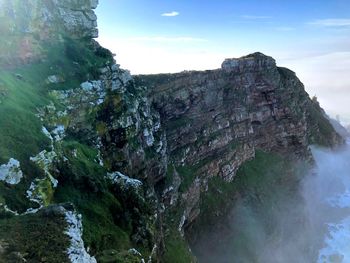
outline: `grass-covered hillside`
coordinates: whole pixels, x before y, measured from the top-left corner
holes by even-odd
[[[15,167],[22,176],[18,184],[12,184],[5,180],[0,180],[0,228],[7,230],[0,233],[0,245],[5,249],[0,251],[7,258],[16,253],[29,262],[63,262],[67,260],[67,250],[70,240],[64,233],[67,224],[63,217],[48,216],[43,212],[32,214],[36,209],[62,203],[72,203],[77,213],[82,214],[83,238],[86,247],[102,262],[123,262],[127,259],[131,262],[139,262],[141,254],[128,252],[131,248],[139,246],[139,250],[147,255],[152,249],[151,244],[137,244],[143,239],[154,230],[145,230],[145,236],[130,238],[136,233],[134,221],[146,216],[150,211],[144,201],[137,196],[133,197],[133,203],[128,203],[132,191],[125,192],[114,185],[107,177],[107,169],[103,166],[96,138],[99,129],[94,123],[99,110],[103,109],[102,99],[98,95],[105,96],[105,94],[88,91],[90,84],[82,85],[99,79],[101,73],[100,69],[110,65],[113,61],[111,53],[90,40],[74,39],[63,35],[58,39],[42,41],[36,48],[40,54],[35,61],[21,64],[16,61],[11,65],[9,59],[1,65],[0,78],[0,164],[4,174],[11,159],[19,161],[19,167]],[[80,132],[88,130],[90,136],[81,136]],[[140,213],[133,212],[134,207],[139,207]]]

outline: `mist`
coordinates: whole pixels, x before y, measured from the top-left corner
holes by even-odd
[[[218,223],[201,233],[191,247],[200,263],[256,262],[269,263],[305,263],[315,262],[319,263],[350,262],[350,147],[347,146],[335,152],[325,149],[313,147],[312,152],[316,163],[314,168],[308,168],[305,172],[305,167],[295,164],[296,170],[301,171],[300,177],[290,178],[282,183],[284,174],[277,175],[280,179],[275,181],[268,190],[252,192],[239,198],[226,217],[220,219]]]

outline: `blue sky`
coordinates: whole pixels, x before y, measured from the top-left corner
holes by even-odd
[[[288,67],[295,71],[304,83],[310,95],[316,95],[331,115],[340,114],[343,119],[350,122],[350,109],[346,106],[350,104],[350,26],[350,0],[312,0],[306,1],[296,0],[292,1],[276,0],[175,0],[101,0],[97,11],[100,34],[99,42],[116,53],[117,62],[134,74],[145,73],[175,72],[185,70],[217,69],[225,58],[242,56],[252,52],[259,51],[276,58],[279,65]]]

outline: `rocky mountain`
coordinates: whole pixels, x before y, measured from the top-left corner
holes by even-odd
[[[215,202],[207,202],[205,197],[213,190],[213,181],[221,190],[215,195],[226,197],[232,190],[226,192],[219,187],[237,184],[237,178],[246,176],[238,171],[248,160],[255,160],[256,153],[276,154],[290,160],[312,162],[309,146],[315,144],[332,147],[342,144],[343,140],[335,131],[317,102],[310,99],[294,72],[277,66],[273,58],[257,53],[242,58],[225,60],[220,69],[200,72],[194,71],[170,74],[132,76],[116,63],[111,52],[99,45],[93,38],[97,37],[96,18],[93,10],[98,5],[96,0],[80,0],[68,1],[0,0],[0,31],[3,37],[0,41],[0,174],[0,262],[174,262],[175,257],[181,262],[195,262],[184,237],[188,228],[206,216],[205,209],[220,214]],[[265,168],[271,165],[268,158],[263,160]]]

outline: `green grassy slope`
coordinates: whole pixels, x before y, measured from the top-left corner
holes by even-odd
[[[42,43],[40,47],[41,58],[35,62],[25,65],[21,65],[16,62],[13,66],[1,66],[0,77],[0,165],[7,163],[10,158],[14,158],[20,161],[24,177],[18,185],[10,185],[0,181],[0,202],[7,205],[10,209],[23,213],[28,207],[38,207],[27,199],[26,192],[35,178],[45,178],[44,171],[29,159],[44,150],[51,151],[51,141],[42,131],[43,126],[50,128],[52,118],[58,120],[47,109],[53,105],[59,110],[65,110],[64,106],[52,94],[52,90],[65,90],[78,88],[83,81],[98,79],[100,74],[99,69],[112,61],[110,52],[102,48],[94,49],[90,41],[63,38],[59,41]],[[62,142],[54,144],[57,160],[67,160],[55,163],[55,170],[50,172],[57,178],[59,183],[56,189],[49,187],[42,191],[52,191],[45,205],[68,202],[73,203],[79,213],[83,214],[84,239],[86,246],[90,247],[92,253],[97,255],[101,262],[139,262],[138,256],[132,256],[127,250],[138,245],[132,242],[133,227],[130,223],[134,215],[124,212],[133,209],[133,204],[126,204],[122,196],[116,195],[110,184],[106,179],[106,170],[98,164],[97,151],[94,147],[84,144],[79,138],[69,134]],[[54,258],[60,262],[64,262],[62,254],[67,246],[67,240],[64,240],[62,220],[48,222],[36,215],[14,216],[0,209],[0,240],[5,240],[9,246],[10,251],[18,251],[32,262],[46,262],[41,259],[46,256],[48,262]],[[59,76],[61,81],[57,83],[48,83],[48,77],[52,75]],[[149,249],[140,244],[140,251],[149,253]],[[41,120],[38,115],[39,111],[46,116]],[[32,229],[37,229],[46,235],[40,235]],[[52,243],[52,249],[45,252],[45,245],[49,248]],[[70,121],[62,120],[64,126]],[[52,250],[58,254],[54,257]]]

